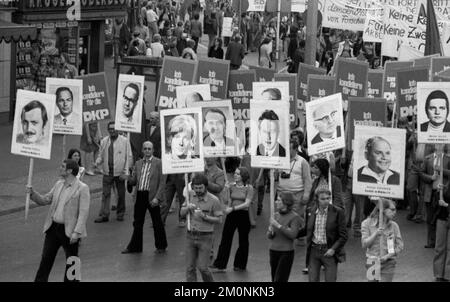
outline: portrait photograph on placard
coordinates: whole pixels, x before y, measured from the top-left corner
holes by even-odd
[[[287,117],[289,113],[289,101],[270,101],[250,100],[250,144],[251,166],[256,167],[280,169],[288,169],[290,157],[289,152],[289,119],[282,117]]]
[[[418,141],[419,143],[442,144],[446,144],[450,143],[450,132],[449,109],[450,86],[450,82],[417,82],[417,121]]]
[[[192,105],[201,107],[203,120],[203,133],[202,138],[203,146],[203,150],[205,157],[227,157],[236,156],[236,132],[232,109],[231,100],[225,100],[221,101],[213,101],[197,102]]]
[[[53,134],[53,126],[55,115],[55,102],[56,98],[55,94],[47,94],[31,91],[19,90],[17,92],[11,148],[11,153],[31,157],[45,159],[50,159],[51,155],[52,138]]]
[[[404,191],[405,165],[405,153],[406,133],[405,129],[363,126],[356,125],[355,130],[354,156],[353,169],[353,194],[403,199]]]
[[[338,93],[311,101],[305,104],[306,116],[306,124],[308,136],[308,151],[309,155],[331,151],[338,149],[344,148],[345,144],[343,112],[342,103],[342,97],[340,93]]]
[[[115,129],[120,131],[140,133],[141,129],[143,104],[144,86],[145,77],[136,75],[120,74],[118,79],[117,92],[116,112],[115,119]]]
[[[162,110],[160,119],[161,133],[162,161],[163,174],[187,173],[194,172],[200,172],[204,170],[203,144],[201,138],[203,132],[202,121],[202,111],[200,107],[192,107],[190,108],[172,109]]]
[[[282,82],[276,82],[270,81],[272,82],[253,82],[253,99],[258,100],[289,100],[289,82],[286,81]]]
[[[82,135],[82,111],[83,89],[83,81],[78,79],[47,78],[46,83],[46,92],[49,94],[55,94],[56,98],[56,104],[53,133],[58,134]]]
[[[178,101],[180,106],[179,108],[191,107],[194,102],[209,101],[212,99],[211,92],[209,84],[200,84],[196,85],[176,86],[176,97]]]

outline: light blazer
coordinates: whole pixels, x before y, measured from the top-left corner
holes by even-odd
[[[121,135],[119,135],[117,139],[113,142],[114,154],[114,176],[119,176],[122,174],[128,174],[128,171],[126,169],[126,161],[128,161],[128,167],[132,168],[133,158],[131,147],[129,142],[127,138]],[[101,140],[99,153],[96,161],[97,165],[101,165],[101,169],[104,175],[109,175],[108,158],[108,153],[111,140],[110,136],[106,136]]]
[[[63,200],[64,204],[64,218],[65,232],[66,236],[70,238],[73,232],[79,233],[81,237],[87,237],[86,226],[86,221],[89,214],[90,196],[89,187],[78,179],[75,179],[74,182],[67,195],[67,199]],[[60,193],[64,185],[64,180],[58,180],[50,192],[44,195],[34,192],[30,198],[39,205],[46,205],[51,204],[44,226],[44,233],[49,229],[53,221],[53,216],[56,210]]]
[[[162,165],[161,160],[153,156],[151,161],[150,172],[150,183],[149,198],[149,202],[156,198],[160,204],[165,201],[164,194],[165,190],[166,176],[162,174]],[[143,163],[143,159],[139,159],[136,163],[132,173],[131,179],[127,182],[131,185],[135,185],[138,186],[141,178],[141,172]]]

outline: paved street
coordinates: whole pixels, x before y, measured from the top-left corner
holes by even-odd
[[[88,237],[81,242],[80,253],[82,264],[82,281],[156,281],[179,282],[185,280],[185,229],[178,227],[176,213],[169,215],[167,222],[168,252],[162,255],[154,254],[153,230],[149,224],[150,217],[148,214],[144,234],[144,253],[135,255],[121,255],[121,250],[125,248],[131,236],[132,228],[132,207],[131,196],[127,194],[127,212],[124,223],[116,221],[112,215],[109,223],[95,224],[93,221],[97,215],[101,201],[101,194],[97,193],[92,196],[90,213],[87,225]],[[25,224],[22,212],[0,216],[0,281],[32,281],[39,264],[44,238],[41,230],[49,207],[40,207],[31,210],[29,219]],[[432,281],[432,266],[433,250],[423,248],[426,236],[426,225],[407,222],[405,218],[406,211],[400,211],[397,218],[405,243],[405,250],[398,259],[395,281]],[[239,273],[233,271],[232,267],[237,241],[236,234],[227,272],[214,274],[216,281],[270,281],[268,241],[265,237],[268,219],[267,193],[263,215],[258,217],[257,227],[250,232],[250,253],[247,272]],[[364,255],[358,239],[354,239],[351,232],[346,247],[347,261],[339,266],[338,281],[365,281]],[[303,275],[300,270],[304,268],[305,248],[297,245],[296,254],[290,281],[307,282],[307,276]],[[64,270],[64,254],[61,248],[49,281],[62,281]],[[218,241],[215,245],[217,251]]]

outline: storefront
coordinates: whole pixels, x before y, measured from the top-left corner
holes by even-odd
[[[65,53],[69,63],[77,68],[80,74],[85,74],[104,71],[105,41],[105,20],[122,17],[127,13],[128,0],[80,0],[81,11],[79,20],[69,20],[72,4],[68,5],[69,0],[18,0],[17,12],[13,12],[12,21],[19,24],[32,25],[37,28],[37,39],[33,40],[29,39],[12,46],[11,53],[11,81],[9,115],[11,120],[15,101],[15,90],[20,89],[36,89],[36,73],[39,68],[41,55],[47,57],[49,66],[53,71],[59,62],[61,53]]]

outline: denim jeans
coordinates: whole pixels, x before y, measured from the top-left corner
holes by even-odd
[[[118,177],[120,176],[115,176],[103,175],[103,184],[102,205],[100,209],[99,217],[109,218],[110,212],[111,188],[112,190],[113,183],[115,183],[118,192],[117,213],[117,217],[123,217],[125,213],[125,182]]]
[[[309,259],[309,282],[320,282],[320,276],[321,266],[324,266],[325,270],[325,282],[336,282],[337,276],[337,268],[338,264],[335,257],[328,257],[324,255],[328,249],[326,246],[317,246],[313,244],[311,248],[311,253]]]
[[[200,271],[202,278],[204,282],[214,282],[213,276],[208,267],[213,240],[213,233],[205,233],[201,234],[197,233],[192,233],[188,231],[186,241],[186,257],[187,265],[186,276],[187,282],[197,282],[197,277],[196,268]]]

